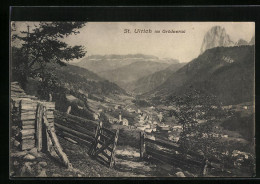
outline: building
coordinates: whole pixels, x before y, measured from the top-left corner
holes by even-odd
[[[99,120],[100,114],[99,113],[95,113],[94,112],[93,117],[95,120]]]
[[[123,120],[121,122],[122,125],[127,126],[128,126],[128,120],[125,118],[123,118]]]
[[[180,125],[175,125],[171,128],[173,128],[173,131],[181,132],[182,130],[182,126]]]

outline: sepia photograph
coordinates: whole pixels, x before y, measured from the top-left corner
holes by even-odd
[[[9,167],[9,178],[96,178],[119,177],[142,178],[169,177],[173,178],[190,177],[256,177],[255,126],[255,22],[131,22],[28,21],[10,21],[10,72]]]

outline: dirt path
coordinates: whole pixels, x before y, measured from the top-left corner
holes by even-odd
[[[137,156],[138,153],[133,151],[125,151],[122,149],[117,149],[116,165],[115,168],[111,169],[103,165],[94,159],[90,157],[87,153],[89,147],[83,147],[69,142],[61,138],[59,138],[61,144],[65,153],[67,154],[72,165],[83,173],[84,173],[83,177],[138,177],[153,176],[152,170],[149,166],[149,164],[145,162],[141,162]]]
[[[165,176],[163,177],[172,176],[168,172],[154,164],[144,161],[140,160],[139,150],[128,146],[118,146],[116,150],[116,163],[115,168],[111,169],[103,165],[94,159],[88,156],[87,152],[89,147],[84,147],[76,145],[64,140],[64,139],[60,138],[60,141],[65,153],[68,155],[69,159],[74,167],[78,169],[83,173],[84,173],[83,177],[152,177]]]
[[[158,173],[157,166],[153,164],[151,164],[145,161],[140,160],[140,153],[135,149],[131,147],[127,147],[119,146],[116,151],[116,165],[115,169],[119,171],[125,172],[129,172],[142,176],[150,177],[157,176]]]

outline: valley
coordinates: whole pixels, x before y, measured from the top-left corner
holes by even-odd
[[[134,54],[90,54],[84,58],[79,49],[77,58],[83,58],[77,62],[66,62],[70,57],[65,54],[64,58],[56,62],[55,58],[43,64],[39,62],[31,65],[31,74],[22,79],[24,66],[14,67],[21,61],[21,51],[17,48],[12,48],[14,64],[12,70],[16,72],[16,76],[12,76],[12,81],[21,86],[20,90],[43,101],[49,101],[55,103],[55,111],[66,116],[88,120],[82,124],[82,130],[89,132],[87,121],[94,123],[97,132],[91,132],[91,136],[79,131],[81,126],[77,124],[77,130],[72,130],[72,137],[77,134],[95,141],[90,143],[94,150],[94,143],[99,151],[91,156],[94,157],[108,149],[111,157],[107,156],[111,166],[115,163],[114,156],[119,164],[115,166],[120,176],[125,176],[125,172],[130,172],[135,176],[152,176],[163,167],[159,175],[168,176],[208,176],[212,177],[221,176],[250,176],[254,174],[255,168],[255,47],[255,37],[253,36],[250,40],[242,38],[234,40],[224,27],[218,26],[213,26],[205,33],[198,50],[198,55],[186,63],[180,60],[179,54],[174,57],[160,57],[155,55],[138,53]],[[85,148],[77,152],[77,145],[72,148],[69,144],[77,144],[76,140],[71,139],[61,139],[67,151],[72,157],[75,153],[86,159]],[[69,131],[73,126],[68,118],[59,116],[58,131]],[[72,161],[78,163],[80,167],[86,170],[83,162],[76,159]],[[113,138],[108,138],[108,134],[102,134],[104,130],[113,133]],[[97,136],[103,137],[105,146],[103,150],[99,147],[103,142]],[[32,56],[28,54],[22,59],[26,60]],[[184,49],[188,56],[190,51]],[[163,49],[158,45],[157,50]],[[108,143],[114,146],[109,148]],[[95,167],[100,170],[101,166]],[[111,171],[114,175],[118,175]]]

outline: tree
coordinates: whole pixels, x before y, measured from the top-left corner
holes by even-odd
[[[169,101],[172,104],[177,108],[169,113],[174,116],[182,126],[183,130],[180,136],[179,142],[183,150],[198,152],[202,153],[206,159],[214,155],[220,158],[220,147],[224,148],[225,147],[219,140],[219,135],[218,125],[223,119],[228,117],[229,113],[222,108],[221,103],[217,100],[215,96],[196,89],[191,87],[180,96],[170,96]]]
[[[65,62],[75,59],[81,58],[85,56],[85,52],[84,47],[80,46],[70,46],[62,40],[70,35],[75,35],[79,33],[78,29],[82,28],[86,24],[83,22],[40,22],[39,25],[34,25],[34,28],[30,31],[28,26],[28,31],[22,31],[18,34],[15,34],[12,36],[13,40],[20,43],[20,47],[12,47],[12,72],[14,77],[19,75],[20,82],[24,85],[29,77],[36,78],[36,77],[40,78],[41,84],[46,86],[47,90],[49,85],[53,85],[58,82],[51,70],[50,64],[58,64],[58,66],[66,66]]]

